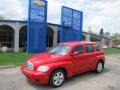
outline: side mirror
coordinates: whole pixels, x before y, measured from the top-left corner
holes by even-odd
[[[79,52],[73,52],[72,55],[73,56],[80,54]]]

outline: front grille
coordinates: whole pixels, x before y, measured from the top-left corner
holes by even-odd
[[[30,62],[26,62],[26,68],[29,70],[33,70],[33,64]]]

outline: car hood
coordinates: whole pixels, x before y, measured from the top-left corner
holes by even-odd
[[[47,64],[54,63],[59,61],[60,57],[63,57],[60,55],[56,55],[45,52],[46,53],[37,54],[32,56],[28,58],[28,62],[29,61],[35,65],[36,66]]]

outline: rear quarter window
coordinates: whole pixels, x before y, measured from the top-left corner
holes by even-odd
[[[95,45],[96,52],[97,51],[101,51],[101,46],[99,45]]]

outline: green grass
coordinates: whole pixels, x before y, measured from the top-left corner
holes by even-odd
[[[116,54],[120,54],[120,48],[111,48],[109,49],[104,49],[105,54],[108,55]]]
[[[30,54],[24,53],[0,53],[0,66],[7,65],[14,65],[18,66],[22,64],[22,62],[23,64],[26,59]]]
[[[30,54],[24,53],[0,53],[0,66],[7,65],[14,65],[18,66],[24,63],[27,57],[31,55]],[[110,48],[112,49],[104,49],[106,55],[119,54],[120,54],[120,49],[114,48]]]

